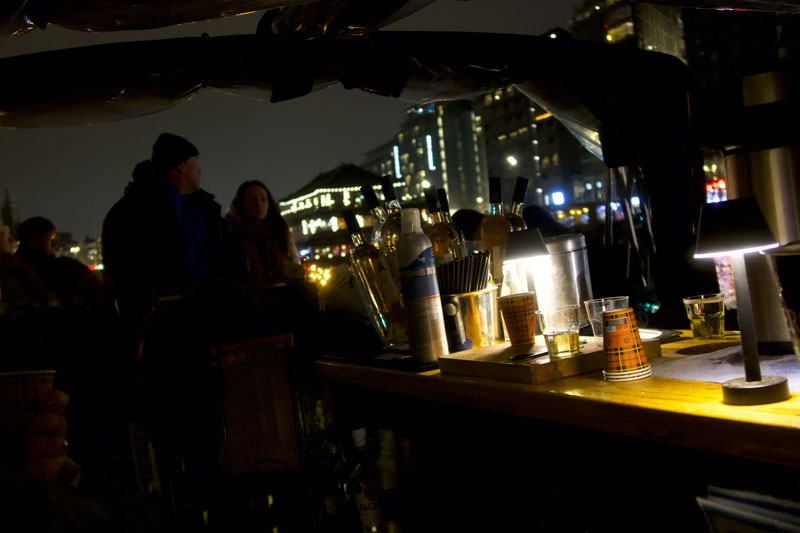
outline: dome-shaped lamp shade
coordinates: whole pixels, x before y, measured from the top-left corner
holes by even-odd
[[[510,233],[508,239],[505,259],[504,263],[510,264],[519,262],[539,256],[548,255],[549,253],[542,236],[541,232],[537,227],[529,229]]]
[[[744,253],[750,253],[772,248],[779,247],[760,209],[756,197],[745,197],[723,202],[705,204],[701,206],[697,232],[697,238],[694,258],[705,258],[728,255],[735,252]]]

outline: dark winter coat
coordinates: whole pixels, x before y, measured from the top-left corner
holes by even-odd
[[[110,210],[104,222],[102,240],[104,268],[118,302],[123,319],[141,318],[151,306],[155,297],[179,286],[212,275],[224,274],[226,269],[224,234],[227,230],[220,214],[221,208],[212,195],[200,189],[188,195],[181,196],[164,176],[155,170],[149,160],[137,164],[123,197]]]

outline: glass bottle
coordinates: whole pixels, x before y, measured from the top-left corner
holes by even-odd
[[[497,285],[502,284],[502,265],[505,255],[508,236],[512,230],[511,224],[504,215],[502,199],[501,177],[489,177],[490,195],[490,205],[489,214],[482,219],[480,227],[483,250],[490,252],[490,272],[493,282]]]
[[[428,233],[428,236],[432,244],[435,261],[437,265],[446,262],[463,257],[463,247],[457,229],[452,223],[448,224],[445,221],[439,204],[439,200],[435,189],[430,188],[425,190],[425,195],[432,225]]]
[[[367,241],[352,209],[344,212],[345,221],[353,242],[353,246],[350,251],[351,269],[356,280],[356,284],[372,323],[385,345],[391,346],[405,343],[407,339],[404,310],[398,285],[394,282],[384,258],[376,247]]]
[[[445,223],[451,225],[458,234],[459,244],[463,252],[465,252],[466,241],[462,230],[454,224],[451,218],[449,203],[446,190],[440,187],[437,191],[441,212]]]
[[[375,462],[367,445],[367,434],[366,429],[362,427],[352,431],[352,436],[357,458],[357,463],[350,475],[350,485],[359,514],[362,526],[363,533],[374,533],[378,531],[381,525],[381,511],[379,501],[379,477]]]
[[[524,207],[529,179],[524,177],[517,177],[512,200],[511,210],[506,216],[510,223],[513,231],[522,231],[527,229],[526,223],[522,215],[522,212]]]
[[[382,228],[386,220],[386,212],[380,202],[372,186],[370,185],[365,185],[361,187],[361,191],[367,205],[370,209],[373,217],[373,224],[370,241],[378,247]]]
[[[379,249],[386,258],[390,271],[392,277],[398,285],[400,281],[399,274],[399,268],[397,256],[397,242],[401,233],[401,223],[400,219],[401,205],[397,199],[393,184],[394,180],[391,175],[386,175],[381,178],[381,183],[385,206],[386,220],[382,226],[381,235],[379,239]]]

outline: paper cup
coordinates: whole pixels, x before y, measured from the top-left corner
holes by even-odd
[[[533,343],[535,339],[535,297],[533,292],[523,293],[500,297],[498,300],[508,338],[511,344],[520,344]]]
[[[607,311],[603,312],[603,332],[604,348],[607,359],[607,372],[625,372],[643,370],[649,366],[642,342],[639,333],[634,313],[632,307],[618,310]]]
[[[41,408],[45,399],[53,389],[53,382],[56,370],[40,370],[36,371],[25,371],[0,373],[0,419],[8,425],[25,419],[37,413]]]

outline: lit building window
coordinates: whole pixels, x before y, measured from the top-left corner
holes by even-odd
[[[516,157],[512,155],[511,155],[506,158],[507,161],[512,167],[517,165],[518,163],[518,161]]]

